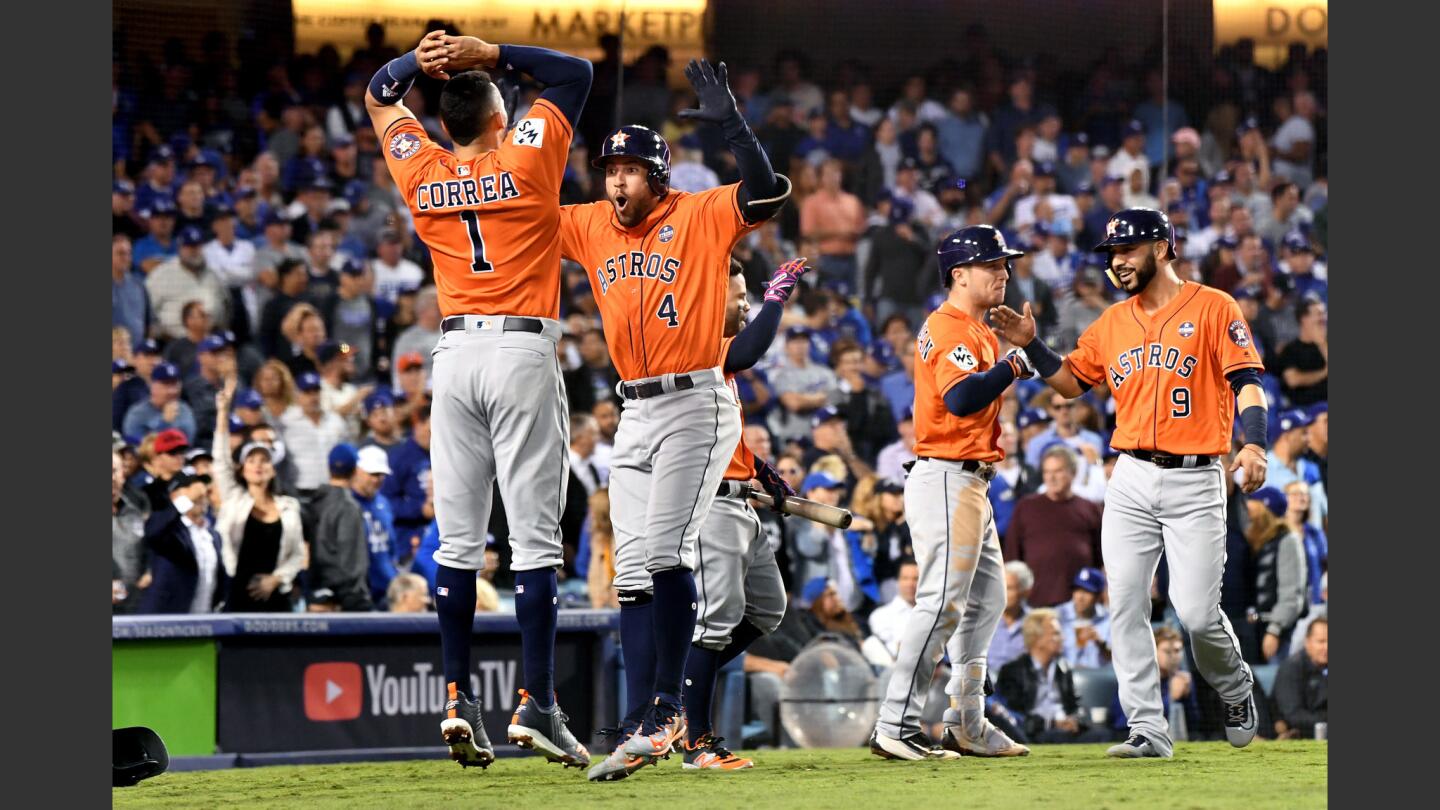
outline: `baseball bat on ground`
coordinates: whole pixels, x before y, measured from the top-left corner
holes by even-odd
[[[826,525],[846,530],[850,526],[853,519],[852,513],[845,509],[794,496],[787,496],[781,508],[784,513],[799,516]],[[745,496],[768,507],[773,507],[775,501],[769,494],[747,486],[743,491]]]

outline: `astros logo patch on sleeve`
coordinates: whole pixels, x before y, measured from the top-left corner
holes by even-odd
[[[1229,337],[1236,345],[1242,348],[1246,348],[1250,346],[1250,341],[1247,328],[1242,321],[1236,320],[1231,323],[1228,328]]]
[[[967,371],[974,370],[977,366],[977,362],[975,357],[971,351],[963,344],[958,344],[947,356],[952,363],[962,370]]]
[[[389,150],[394,159],[401,160],[409,158],[419,151],[421,143],[419,137],[413,133],[403,132],[395,135],[389,143]]]
[[[545,120],[538,118],[526,118],[521,121],[515,127],[512,140],[515,145],[532,147],[538,149],[542,147],[545,130]]]

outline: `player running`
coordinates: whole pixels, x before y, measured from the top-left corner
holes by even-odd
[[[616,390],[625,401],[613,449],[610,485],[615,546],[615,583],[621,602],[621,638],[630,696],[643,696],[649,711],[622,724],[629,735],[609,759],[646,758],[666,755],[686,734],[680,687],[696,623],[695,544],[740,436],[740,406],[724,381],[721,350],[730,252],[740,237],[776,213],[789,195],[790,181],[777,174],[737,108],[723,66],[692,61],[685,71],[700,100],[700,109],[682,111],[681,116],[721,125],[742,181],[695,194],[668,189],[669,149],[663,138],[645,127],[625,126],[606,138],[594,165],[605,170],[606,201],[562,208],[562,254],[585,267],[600,310],[609,353],[622,379]],[[608,760],[591,769],[590,779],[613,779],[617,764]]]
[[[1063,359],[1040,341],[1027,303],[1023,316],[1004,306],[991,311],[999,332],[1024,351],[1046,383],[1067,398],[1075,398],[1103,380],[1116,400],[1117,427],[1110,442],[1121,454],[1107,488],[1102,526],[1102,551],[1109,583],[1112,659],[1119,681],[1119,698],[1130,725],[1129,739],[1108,749],[1108,757],[1172,757],[1173,749],[1162,704],[1151,622],[1150,589],[1162,551],[1166,557],[1170,580],[1169,597],[1188,633],[1200,673],[1226,703],[1226,735],[1232,745],[1243,748],[1257,733],[1252,674],[1219,603],[1226,542],[1226,491],[1221,458],[1228,450],[1237,400],[1245,442],[1228,471],[1243,470],[1242,490],[1248,494],[1263,486],[1266,473],[1266,401],[1259,376],[1262,366],[1237,303],[1223,291],[1178,278],[1171,263],[1175,256],[1173,231],[1165,214],[1152,209],[1132,208],[1113,215],[1097,251],[1109,254],[1107,276],[1131,298],[1109,307],[1080,337],[1076,349]]]
[[[958,759],[962,754],[989,757],[1022,756],[1030,753],[983,717],[988,649],[1005,604],[1005,579],[999,539],[987,494],[997,461],[1001,460],[999,415],[1004,392],[1014,380],[1033,377],[1033,371],[1017,351],[1001,358],[997,338],[983,322],[987,310],[1003,302],[1012,259],[1024,253],[1008,248],[1001,233],[989,225],[963,227],[942,240],[937,251],[946,301],[928,317],[916,339],[914,420],[916,460],[909,465],[904,498],[919,575],[915,607],[907,622],[870,746],[872,753],[890,760]],[[937,746],[921,730],[921,717],[942,646],[948,650],[954,674],[946,687],[952,704],[946,713],[943,745]]]
[[[557,619],[556,568],[563,563],[559,525],[568,474],[568,411],[556,350],[559,335],[559,191],[573,130],[589,91],[592,66],[586,61],[545,49],[495,44],[436,31],[426,35],[416,50],[386,64],[371,81],[365,102],[392,176],[413,214],[416,231],[430,249],[443,320],[441,340],[433,351],[432,463],[436,517],[440,534],[436,595],[448,700],[441,730],[453,758],[463,766],[487,766],[495,759],[471,684],[470,647],[476,600],[476,573],[483,565],[492,489],[496,479],[509,516],[526,686],[508,728],[508,740],[567,766],[586,767],[590,756],[569,731],[554,696],[553,653]],[[470,68],[509,64],[547,86],[525,117],[507,134],[507,110],[490,75]],[[401,101],[421,71],[447,80],[440,94],[439,119],[454,144],[450,151],[433,142]]]
[[[684,769],[732,771],[753,767],[752,760],[732,755],[712,732],[712,700],[719,669],[747,649],[754,641],[776,630],[787,608],[784,584],[772,547],[749,500],[744,497],[742,487],[754,480],[779,503],[795,492],[765,460],[754,455],[742,440],[737,444],[709,514],[696,540],[698,562],[695,574],[698,596],[697,624],[685,668],[684,706],[689,733],[684,746]],[[749,306],[741,264],[731,260],[724,333],[724,375],[738,401],[733,375],[754,366],[768,351],[778,330],[784,306],[806,268],[803,257],[780,265],[767,285],[761,310],[753,321],[744,325]]]

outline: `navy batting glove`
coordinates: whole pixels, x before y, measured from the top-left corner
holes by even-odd
[[[786,496],[794,496],[796,492],[773,467],[757,456],[755,459],[756,475],[766,493],[771,496],[774,502],[771,509],[778,514],[784,514],[781,508]]]
[[[714,69],[707,60],[690,60],[684,72],[696,94],[700,105],[700,109],[687,109],[679,112],[679,118],[721,123],[739,117],[737,103],[728,85],[728,77],[725,63],[721,62]]]

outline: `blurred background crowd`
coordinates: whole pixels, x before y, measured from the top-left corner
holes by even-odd
[[[787,306],[781,332],[764,362],[738,376],[748,443],[806,497],[851,508],[857,518],[847,532],[760,511],[792,598],[782,629],[753,646],[742,667],[756,683],[781,676],[804,645],[821,635],[848,640],[879,670],[889,665],[916,588],[901,488],[913,445],[914,333],[939,300],[933,245],[962,224],[993,223],[1027,254],[1016,261],[1006,303],[1032,305],[1045,340],[1062,354],[1117,295],[1093,250],[1114,210],[1139,204],[1166,210],[1176,230],[1179,275],[1229,291],[1240,302],[1266,362],[1272,434],[1267,488],[1248,499],[1231,483],[1223,608],[1273,699],[1267,733],[1310,736],[1324,718],[1328,652],[1328,436],[1326,51],[1296,46],[1277,70],[1257,66],[1251,42],[1224,47],[1180,80],[1205,91],[1168,99],[1158,58],[1107,51],[1080,73],[994,47],[982,26],[965,30],[960,60],[936,61],[896,84],[872,84],[862,60],[816,66],[800,51],[780,51],[767,64],[731,64],[731,82],[742,110],[795,194],[780,215],[735,246],[755,300],[775,265],[801,255],[817,270]],[[158,53],[117,52],[113,68],[112,306],[112,602],[116,613],[203,613],[215,611],[427,611],[437,538],[429,474],[429,355],[441,327],[429,260],[381,156],[362,103],[369,76],[399,51],[377,23],[365,47],[344,58],[331,46],[269,62],[237,60],[220,32],[197,51],[174,39]],[[1117,705],[1087,699],[1086,676],[1110,667],[1099,521],[1112,460],[1113,404],[1103,388],[1069,402],[1034,381],[1012,387],[1002,409],[1004,460],[990,493],[1007,563],[1008,608],[992,648],[993,710],[1032,740],[1099,739],[1126,728]],[[621,404],[584,268],[564,267],[561,356],[573,418],[562,593],[565,607],[614,606],[606,477]],[[616,99],[617,40],[608,37],[565,178],[562,203],[598,200],[603,192],[588,159],[617,119],[658,129],[673,148],[672,187],[694,192],[739,179],[718,134],[674,117],[695,102],[687,86],[668,84],[670,54],[655,46],[624,65],[623,97]],[[1220,733],[1219,702],[1188,665],[1160,566],[1152,599],[1168,708],[1194,739]],[[480,610],[511,610],[505,507],[497,491]],[[405,101],[438,142],[437,83],[423,80]],[[1036,687],[1035,673],[1056,658],[1065,664],[1059,689]],[[517,83],[517,119],[539,90]]]

